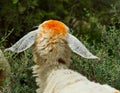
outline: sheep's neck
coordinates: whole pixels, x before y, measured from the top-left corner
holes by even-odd
[[[48,57],[44,58],[45,57],[40,57],[37,52],[35,53],[34,54],[34,60],[36,64],[33,68],[33,73],[37,74],[37,75],[40,79],[40,80],[45,82],[50,73],[54,70],[60,69],[64,69],[68,68],[69,65],[71,60],[69,57],[69,59],[65,59],[59,58],[57,60],[55,56],[52,56],[55,58],[50,57],[52,58]],[[69,64],[65,64],[68,63],[69,60]]]
[[[52,71],[59,69],[64,69],[69,68],[64,64],[56,62],[50,62],[48,65],[48,62],[36,62],[38,63],[34,66],[33,67],[33,72],[36,76],[36,82],[39,87],[37,90],[38,91],[40,91],[36,93],[43,93],[45,87],[47,82],[47,78],[48,78]]]
[[[33,73],[37,76],[36,81],[38,86],[42,88],[40,88],[41,90],[41,92],[46,84],[46,81],[49,75],[53,70],[62,69],[67,69],[65,68],[69,67],[71,59],[71,51],[65,39],[66,38],[57,39],[51,38],[53,39],[46,39],[42,40],[38,38],[33,46],[33,50],[34,60],[36,64],[33,68]]]

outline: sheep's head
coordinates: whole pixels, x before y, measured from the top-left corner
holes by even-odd
[[[58,39],[61,37],[67,37],[66,40],[66,41],[68,45],[71,49],[72,51],[81,56],[85,58],[93,59],[97,59],[99,57],[94,56],[93,54],[89,52],[87,48],[75,37],[71,34],[69,32],[69,28],[63,23],[59,21],[55,20],[49,20],[47,21],[46,21],[39,25],[38,29],[30,32],[22,38],[11,47],[4,50],[6,51],[10,51],[8,50],[15,52],[17,52],[18,53],[23,51],[27,49],[32,46],[35,42],[36,41],[36,37],[38,38],[42,38],[43,36],[47,38],[49,37],[53,37],[54,39],[54,37]]]

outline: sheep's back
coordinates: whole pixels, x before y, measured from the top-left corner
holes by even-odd
[[[57,70],[52,72],[49,76],[47,80],[47,85],[44,91],[44,93],[120,93],[120,92],[113,88],[108,85],[101,85],[101,84],[89,81],[87,78],[80,74],[74,71],[67,69],[66,70],[64,69],[60,70]]]

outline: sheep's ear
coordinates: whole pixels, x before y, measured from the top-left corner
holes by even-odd
[[[92,59],[99,59],[99,58],[95,56],[91,53],[89,51],[77,38],[70,34],[68,34],[68,41],[67,39],[68,43],[68,44],[72,51],[81,56],[85,58]]]
[[[12,46],[9,48],[5,49],[5,53],[7,51],[17,52],[18,53],[22,52],[30,47],[34,44],[36,36],[38,32],[38,30],[34,30],[36,31],[32,31],[30,32],[24,36]]]

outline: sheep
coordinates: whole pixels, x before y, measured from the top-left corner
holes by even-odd
[[[6,87],[6,79],[7,81],[10,77],[9,75],[10,73],[10,66],[8,62],[4,56],[2,50],[0,48],[0,89],[3,90],[1,89]],[[2,93],[1,91],[0,93]]]
[[[71,61],[71,51],[85,58],[92,59],[99,59],[98,57],[93,55],[78,39],[71,34],[69,32],[69,28],[62,22],[55,20],[48,20],[39,25],[38,29],[31,32],[30,32],[13,45],[12,47],[5,49],[5,51],[11,51],[19,53],[29,48],[30,47],[32,47],[33,51],[34,60],[35,64],[32,68],[33,68],[33,76],[37,77],[36,78],[36,82],[38,86],[38,88],[36,91],[36,93],[120,93],[117,89],[113,88],[110,86],[106,84],[104,85],[90,81],[86,77],[79,73],[70,69],[69,68]]]

